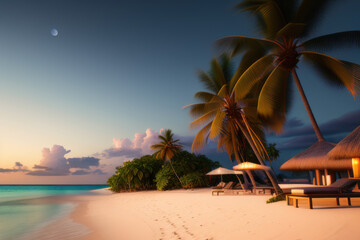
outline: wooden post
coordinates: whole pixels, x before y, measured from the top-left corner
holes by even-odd
[[[298,208],[298,200],[299,199],[295,198],[293,200],[293,206],[297,208]]]
[[[318,169],[314,170],[316,171],[316,183],[317,185],[321,185],[320,176],[320,170]]]
[[[324,171],[324,185],[328,185],[327,177],[328,175],[328,171],[326,168]]]
[[[348,176],[348,178],[351,178],[351,175],[349,170],[347,170]]]

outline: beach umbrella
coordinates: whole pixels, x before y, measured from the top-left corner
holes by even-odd
[[[228,169],[221,167],[220,167],[216,169],[211,171],[205,175],[221,175],[221,182],[222,180],[222,175],[238,174],[242,174],[242,172],[240,171],[236,171]]]
[[[244,162],[242,163],[241,163],[233,167],[234,170],[270,170],[271,168],[267,166],[262,165],[250,162]]]
[[[253,186],[256,188],[256,184],[253,176],[250,170],[262,170],[267,171],[271,169],[270,167],[254,163],[250,162],[243,162],[233,167],[234,170],[242,170],[246,171],[246,172],[249,176]]]
[[[357,127],[357,128],[341,141],[328,153],[328,157],[332,159],[336,159],[351,158],[352,160],[352,168],[355,179],[360,177],[360,126]],[[340,162],[342,161],[337,161]]]

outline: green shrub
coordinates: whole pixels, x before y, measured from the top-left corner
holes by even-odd
[[[266,201],[266,203],[271,203],[285,200],[286,199],[286,195],[282,193],[278,195],[274,197],[273,197]]]
[[[208,172],[212,169],[220,166],[219,162],[214,162],[209,159],[203,155],[197,155],[190,153],[186,151],[182,151],[174,155],[171,162],[177,174],[178,174],[181,180],[183,176],[196,172],[203,175]],[[179,181],[176,177],[169,163],[166,163],[156,176],[156,185],[158,190],[165,190],[176,189],[181,188]]]
[[[174,155],[174,156],[171,161],[177,173],[180,177],[187,174],[194,172],[201,172],[205,174],[215,168],[220,167],[220,165],[218,162],[214,162],[208,158],[204,155],[197,155],[190,153],[186,151],[182,151]]]
[[[165,190],[169,190],[174,189],[181,188],[181,186],[170,165],[171,164],[165,164],[160,171],[156,174],[156,178],[155,180],[157,189],[162,191]]]
[[[110,185],[110,189],[115,192],[139,190],[148,190],[152,189],[165,190],[176,189],[181,188],[179,181],[176,177],[169,163],[165,163],[162,161],[157,159],[153,156],[147,155],[135,160],[124,162],[123,166],[117,168],[115,174],[108,179],[107,183]],[[203,155],[197,155],[184,151],[183,151],[176,154],[171,161],[176,171],[180,178],[184,176],[185,177],[186,185],[195,187],[206,186],[207,182],[206,181],[207,179],[204,174],[208,172],[212,169],[220,166],[218,162],[214,162]],[[186,176],[192,173],[197,173],[198,177],[194,175]],[[200,175],[204,177],[200,179]]]
[[[152,156],[147,155],[135,160],[124,162],[123,166],[117,168],[115,175],[114,175],[108,179],[108,183],[112,191],[118,192],[122,191],[145,190],[155,189],[156,187],[154,180],[156,174],[162,166],[163,161],[159,160]]]
[[[190,173],[181,177],[181,182],[183,183],[183,187],[188,189],[195,188],[203,187],[208,186],[208,182],[206,177],[204,173],[198,172],[192,172],[194,173]]]

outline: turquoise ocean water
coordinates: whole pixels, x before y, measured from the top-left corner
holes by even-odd
[[[51,201],[47,201],[47,197],[74,194],[94,194],[89,191],[109,187],[106,185],[0,185],[0,240],[26,239],[26,234],[34,230],[47,225],[55,221],[65,213],[71,211],[74,207],[74,205],[70,203]]]

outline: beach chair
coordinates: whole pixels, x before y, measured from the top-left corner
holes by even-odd
[[[270,186],[257,186],[256,189],[255,194],[270,194],[270,195],[274,193],[275,191],[274,187]]]
[[[212,187],[212,189],[221,189],[225,187],[226,183],[225,182],[221,182],[216,186]]]
[[[232,194],[238,194],[236,195],[243,193],[252,193],[252,185],[250,184],[245,184],[244,182],[243,187],[244,188],[242,188],[240,183],[238,183],[231,189],[227,191],[231,191]]]
[[[217,196],[221,193],[225,193],[225,191],[231,189],[234,184],[232,181],[230,182],[229,182],[221,189],[214,189],[212,190],[212,194],[213,196],[215,192]]]
[[[349,207],[351,204],[351,198],[360,197],[360,193],[352,191],[355,186],[360,183],[360,179],[343,178],[338,180],[332,184],[328,186],[322,187],[312,187],[300,189],[292,189],[291,194],[287,194],[286,197],[287,205],[293,204],[294,207],[298,208],[298,201],[303,199],[308,201],[308,205],[309,209],[313,209],[313,204],[312,199],[317,198],[335,198],[338,206],[340,205],[339,200],[341,198],[347,198]]]

